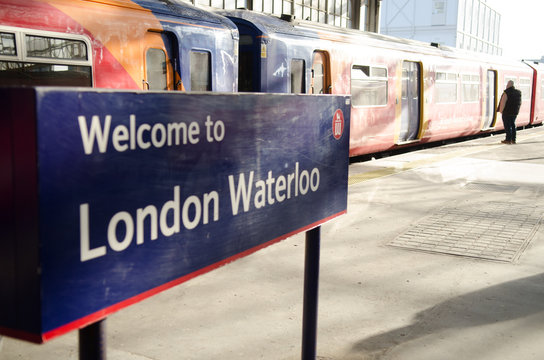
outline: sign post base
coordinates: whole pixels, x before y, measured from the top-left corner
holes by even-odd
[[[317,328],[318,310],[318,295],[319,275],[320,253],[320,226],[306,232],[305,249],[305,262],[304,285],[303,314],[302,352],[301,357],[302,360],[316,359]]]
[[[79,330],[79,360],[106,360],[106,349],[105,326],[105,318]]]

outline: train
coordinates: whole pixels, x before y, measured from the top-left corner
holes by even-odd
[[[224,17],[177,1],[141,0],[95,0],[1,0],[0,5],[0,85],[72,86],[138,90],[167,91],[204,91],[233,92],[237,90],[237,60],[238,32],[234,24]]]
[[[497,115],[497,106],[506,83],[511,79],[522,93],[522,104],[516,123],[520,127],[543,124],[544,119],[544,66],[538,62],[506,60],[500,57],[469,52],[441,45],[391,37],[357,30],[343,29],[296,19],[288,15],[277,17],[243,9],[229,10],[202,9],[178,0],[14,0],[0,0],[0,86],[75,86],[150,91],[197,91],[351,95],[350,153],[352,157],[456,138],[502,131],[504,126]]]

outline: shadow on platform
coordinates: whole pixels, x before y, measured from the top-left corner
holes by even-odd
[[[376,359],[394,347],[423,337],[427,335],[440,333],[445,330],[470,328],[527,317],[544,311],[544,274],[537,275],[507,282],[450,299],[435,306],[422,311],[415,316],[412,324],[360,340],[352,347],[351,355],[364,354],[369,358]]]

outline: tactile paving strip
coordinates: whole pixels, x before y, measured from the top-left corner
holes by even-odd
[[[444,207],[434,214],[424,219],[388,244],[392,246],[415,250],[471,257],[506,262],[512,262],[523,252],[539,224],[542,216],[540,207],[508,202],[484,202],[486,203],[456,204]]]

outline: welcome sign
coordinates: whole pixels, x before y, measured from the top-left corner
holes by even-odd
[[[6,115],[0,121],[1,173],[0,285],[3,295],[0,299],[0,333],[37,342],[42,342],[95,321],[117,310],[294,234],[314,227],[345,212],[347,204],[349,97],[257,94],[198,94],[70,90],[55,88],[0,89],[0,99]]]

